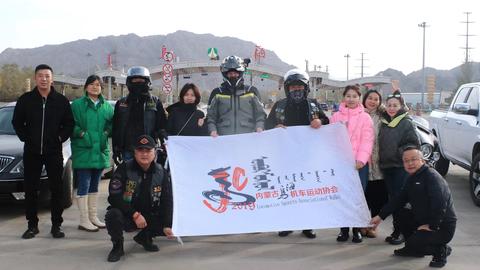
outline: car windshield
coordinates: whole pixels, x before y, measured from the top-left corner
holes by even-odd
[[[14,130],[11,122],[12,122],[14,107],[2,107],[4,108],[0,108],[0,135],[14,135],[16,134]]]

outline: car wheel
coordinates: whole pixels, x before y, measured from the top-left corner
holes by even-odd
[[[479,206],[480,208],[480,153],[477,153],[474,158],[472,164],[470,172],[469,180],[470,184],[470,194],[475,205]]]
[[[73,199],[73,192],[74,182],[73,184],[74,179],[73,174],[72,161],[68,160],[65,166],[63,174],[63,198],[64,208],[68,208],[72,205]]]
[[[437,172],[443,176],[444,176],[448,173],[450,161],[447,159],[440,153],[440,155],[439,159],[435,162],[434,167],[437,171]]]

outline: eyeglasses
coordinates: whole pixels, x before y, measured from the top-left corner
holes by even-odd
[[[393,97],[397,98],[401,98],[401,94],[390,94],[389,93],[388,98],[393,98]]]
[[[420,158],[414,158],[410,159],[406,159],[402,161],[406,164],[413,163],[420,160]]]

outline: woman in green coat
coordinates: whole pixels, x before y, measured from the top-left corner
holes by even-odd
[[[88,231],[98,231],[99,228],[105,228],[105,224],[98,219],[97,214],[97,195],[99,182],[103,169],[110,167],[110,151],[108,145],[108,137],[111,136],[113,109],[111,105],[105,100],[101,93],[101,78],[95,75],[92,75],[87,78],[84,88],[86,95],[76,100],[71,104],[75,122],[74,131],[71,139],[72,159],[74,171],[78,183],[77,198],[77,202],[80,212],[80,223],[77,229]]]

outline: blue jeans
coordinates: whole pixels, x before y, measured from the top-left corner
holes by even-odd
[[[89,193],[94,193],[98,192],[98,187],[101,176],[103,169],[75,169],[75,174],[77,178],[78,183],[77,196],[84,196],[88,194]]]
[[[358,170],[358,171],[360,179],[364,193],[366,190],[368,181],[369,173],[369,167],[368,163],[363,167]]]

